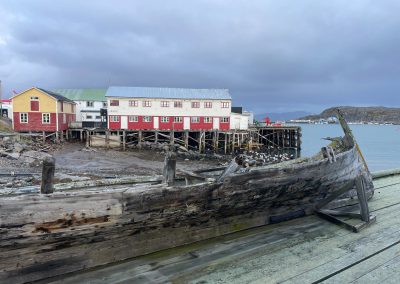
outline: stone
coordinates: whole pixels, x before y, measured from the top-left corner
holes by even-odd
[[[7,158],[16,160],[20,157],[20,153],[12,152],[14,153],[7,153]]]
[[[15,152],[17,153],[21,153],[24,149],[25,150],[26,147],[23,147],[25,146],[17,142],[15,143],[14,143],[13,147]]]

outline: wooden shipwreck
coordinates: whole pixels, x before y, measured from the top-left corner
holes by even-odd
[[[344,138],[335,138],[330,145],[311,158],[302,158],[257,168],[238,164],[236,160],[224,169],[208,170],[181,173],[185,177],[181,179],[175,177],[175,164],[173,153],[167,157],[163,180],[156,179],[142,180],[135,184],[127,185],[99,186],[80,189],[72,188],[52,192],[52,188],[45,184],[41,189],[45,194],[34,189],[0,194],[0,282],[19,283],[37,280],[94,267],[254,227],[315,213],[356,231],[375,220],[369,213],[367,201],[373,194],[373,186],[371,176],[348,126],[339,113],[339,118],[345,133]],[[361,214],[348,214],[338,209],[347,205],[360,203]],[[361,218],[361,225],[350,225],[336,217],[344,214]],[[51,180],[51,161],[47,161],[43,176],[45,180]]]

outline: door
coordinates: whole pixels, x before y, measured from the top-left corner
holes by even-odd
[[[190,128],[190,117],[184,117],[184,127],[183,125],[184,130],[189,130]]]
[[[237,129],[241,129],[240,126],[241,119],[239,118],[235,118],[234,121],[234,128]]]
[[[213,129],[219,129],[219,123],[220,119],[218,118],[213,118]]]
[[[128,117],[126,116],[121,116],[121,129],[128,129]]]
[[[153,125],[154,129],[159,129],[159,117],[155,117],[153,118],[154,120],[154,124]]]

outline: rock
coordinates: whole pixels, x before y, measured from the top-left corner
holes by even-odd
[[[42,152],[35,151],[31,150],[32,151],[27,151],[22,153],[21,156],[22,161],[28,164],[32,164],[36,162],[40,162],[44,160],[47,157],[52,157],[50,154]]]
[[[11,141],[11,138],[7,136],[3,137],[3,141],[2,139],[3,142]]]
[[[12,153],[7,153],[7,158],[16,160],[20,157],[20,153],[14,152]]]
[[[19,153],[21,153],[24,149],[25,151],[26,145],[24,148],[24,145],[19,144],[21,143],[15,142],[13,146],[14,152]]]

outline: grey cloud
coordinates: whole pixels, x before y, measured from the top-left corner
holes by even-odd
[[[236,104],[258,112],[299,110],[318,111],[324,107],[335,105],[381,105],[400,106],[398,75],[400,59],[399,45],[400,41],[398,12],[400,4],[396,1],[338,1],[222,1],[65,1],[15,1],[7,0],[0,3],[0,12],[6,16],[0,29],[0,74],[5,92],[15,89],[22,89],[35,85],[51,88],[105,87],[111,85],[157,86],[207,88],[229,88]]]

